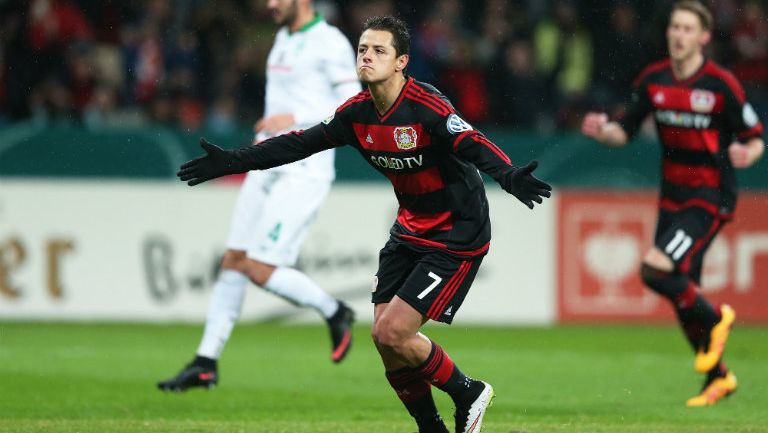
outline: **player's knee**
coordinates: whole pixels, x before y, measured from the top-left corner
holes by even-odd
[[[675,263],[665,254],[659,249],[654,247],[647,252],[643,260],[640,270],[640,274],[641,278],[646,285],[657,292],[661,290],[668,284],[668,280],[673,277],[676,271]]]
[[[646,254],[642,262],[655,269],[666,272],[673,272],[675,269],[675,263],[669,256],[659,249],[653,246]]]
[[[253,283],[261,287],[264,287],[272,275],[276,267],[274,266],[246,258],[244,268],[245,266],[245,273]]]
[[[399,329],[390,322],[386,320],[379,320],[373,327],[371,333],[372,338],[377,348],[381,350],[393,351],[393,352],[398,353],[405,339]]]
[[[667,298],[674,301],[689,288],[689,283],[687,275],[676,272],[669,272],[657,268],[647,263],[643,263],[640,272],[642,280],[650,289]]]
[[[245,262],[247,258],[245,251],[237,250],[227,250],[224,255],[222,259],[221,264],[222,269],[229,269],[244,273],[244,268]]]
[[[668,274],[668,273],[651,265],[647,263],[643,262],[640,268],[640,275],[642,280],[648,287],[653,288],[658,287]]]

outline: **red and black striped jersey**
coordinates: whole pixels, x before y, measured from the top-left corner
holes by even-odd
[[[262,169],[298,160],[325,149],[347,145],[354,147],[371,166],[391,182],[399,204],[397,217],[390,234],[394,240],[408,243],[418,248],[443,250],[457,255],[478,255],[487,252],[490,240],[490,224],[487,199],[478,168],[500,182],[513,168],[509,157],[486,137],[462,119],[447,99],[432,86],[408,78],[395,103],[383,115],[377,111],[369,91],[361,92],[340,106],[332,117],[311,128],[266,140],[261,144],[239,150],[239,158],[251,169]]]
[[[763,132],[763,126],[754,110],[747,100],[742,86],[730,72],[708,59],[694,75],[684,80],[677,80],[671,68],[671,63],[669,59],[649,65],[643,70],[633,84],[632,97],[625,117],[619,121],[630,137],[635,134],[647,114],[652,111],[662,148],[661,207],[674,210],[690,206],[698,206],[722,217],[729,217],[735,208],[737,188],[734,170],[728,155],[728,146],[735,140],[743,142],[755,137],[760,137]]]

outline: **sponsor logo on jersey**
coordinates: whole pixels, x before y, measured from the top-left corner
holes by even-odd
[[[412,149],[416,147],[417,143],[417,135],[416,130],[412,127],[408,126],[406,127],[396,127],[394,130],[394,137],[396,144],[399,149],[406,150]]]
[[[690,103],[692,110],[697,112],[704,113],[710,113],[715,106],[716,98],[714,93],[706,90],[694,89],[690,95]]]
[[[449,116],[447,120],[447,130],[453,134],[459,134],[463,132],[469,131],[474,129],[470,124],[465,121],[456,114],[452,112]]]
[[[653,99],[654,103],[658,105],[663,104],[665,101],[665,96],[663,92],[661,91],[657,91],[654,96]]]
[[[418,156],[412,157],[399,158],[383,156],[371,156],[370,158],[373,165],[383,168],[386,168],[395,170],[399,170],[422,167],[423,163],[423,155],[419,154]]]
[[[681,112],[673,110],[659,110],[655,112],[655,117],[657,122],[664,125],[679,127],[701,129],[708,129],[711,123],[711,116],[702,114],[698,114],[687,112]]]
[[[375,275],[374,275],[372,283],[371,290],[372,293],[376,291],[377,290],[379,281],[377,276]]]
[[[335,114],[331,114],[331,115],[322,121],[322,123],[328,125],[334,118]]]
[[[452,306],[450,306],[445,310],[444,315],[450,316],[451,314],[452,316]]]
[[[759,119],[757,114],[751,105],[751,104],[747,102],[744,105],[742,109],[742,115],[744,123],[748,128],[752,128],[757,125]]]
[[[368,143],[373,144],[373,140],[370,134],[371,133],[368,133],[365,141]]]

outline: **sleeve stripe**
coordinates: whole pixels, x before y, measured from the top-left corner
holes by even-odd
[[[454,141],[453,146],[455,152],[456,150],[457,152],[459,143],[468,135],[474,133],[478,132],[474,130],[469,130],[471,131],[466,131],[460,134]]]
[[[741,140],[748,140],[754,138],[761,138],[764,130],[762,123],[758,122],[755,126],[748,130],[737,133],[737,137]]]
[[[413,90],[422,96],[431,100],[444,109],[451,113],[455,111],[452,106],[442,99],[436,95],[425,91],[424,89],[417,85],[413,85]]]
[[[489,140],[483,136],[479,135],[471,136],[473,140],[486,146],[508,165],[511,165],[511,161],[509,157],[499,148],[493,143]]]
[[[435,103],[415,94],[409,91],[405,93],[407,98],[421,103],[421,104],[426,106],[434,111],[439,114],[443,116],[450,114],[451,113],[437,106]]]

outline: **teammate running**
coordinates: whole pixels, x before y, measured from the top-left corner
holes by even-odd
[[[357,72],[360,79],[368,88],[341,105],[333,115],[314,127],[267,140],[262,144],[228,152],[201,139],[206,155],[184,164],[177,175],[191,186],[223,175],[255,169],[264,169],[295,161],[324,150],[345,145],[352,145],[371,166],[390,180],[399,203],[399,210],[388,241],[381,251],[372,297],[374,308],[373,340],[385,367],[387,379],[416,422],[421,433],[448,432],[434,404],[431,391],[433,385],[450,395],[455,405],[455,429],[457,433],[478,432],[494,393],[491,384],[465,376],[442,348],[418,331],[427,320],[452,323],[489,248],[490,228],[487,199],[478,169],[490,175],[505,190],[531,208],[550,195],[551,186],[532,176],[536,161],[521,168],[513,165],[507,155],[481,133],[465,122],[446,99],[433,87],[403,74],[409,60],[410,35],[404,23],[396,17],[371,17],[365,24],[357,49]]]
[[[353,314],[351,309],[325,292],[308,276],[294,268],[301,244],[317,211],[327,195],[335,175],[333,150],[327,150],[301,161],[268,170],[249,172],[241,188],[234,211],[226,251],[210,304],[204,333],[195,358],[174,377],[157,384],[164,391],[182,391],[190,387],[213,387],[218,381],[217,363],[241,310],[248,281],[297,305],[315,309],[327,320],[332,341],[331,361],[338,363],[343,360],[351,346]],[[355,73],[353,49],[343,34],[315,13],[311,0],[267,0],[267,6],[275,22],[281,26],[267,60],[267,78],[264,117],[256,123],[257,142],[286,131],[308,127],[317,123],[342,102],[361,90]]]
[[[584,134],[610,146],[624,146],[636,132],[647,114],[653,112],[663,152],[659,215],[654,244],[642,262],[641,275],[646,285],[671,302],[687,338],[696,354],[694,369],[707,375],[701,393],[687,400],[687,406],[711,406],[737,389],[736,377],[722,362],[723,351],[736,315],[729,305],[714,306],[703,297],[699,290],[704,254],[719,230],[733,217],[737,192],[734,169],[750,167],[764,152],[763,127],[753,109],[747,101],[742,87],[732,74],[704,56],[702,50],[711,38],[712,17],[709,11],[698,1],[680,1],[673,6],[667,33],[669,59],[648,66],[636,79],[626,116],[620,121],[610,121],[604,113],[588,113],[581,126]]]

